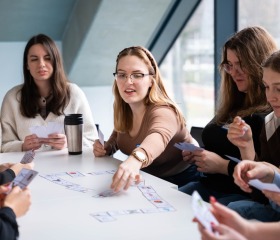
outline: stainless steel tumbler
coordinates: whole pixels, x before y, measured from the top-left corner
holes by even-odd
[[[83,128],[83,118],[82,114],[70,114],[65,116],[64,123],[65,132],[67,140],[68,150],[69,154],[74,155],[82,154]]]

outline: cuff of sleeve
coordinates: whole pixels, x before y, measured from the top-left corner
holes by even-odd
[[[228,174],[231,178],[233,175],[234,169],[237,164],[236,162],[232,161],[229,160],[228,167]]]

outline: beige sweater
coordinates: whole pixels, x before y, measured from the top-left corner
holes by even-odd
[[[145,150],[149,161],[143,169],[146,172],[159,177],[163,177],[172,176],[181,172],[190,166],[187,162],[183,161],[182,151],[173,146],[175,143],[184,142],[192,142],[192,138],[186,127],[182,128],[180,126],[175,112],[170,107],[164,106],[149,106],[145,112],[139,132],[135,137],[131,137],[128,133],[118,133],[114,131],[108,141],[116,150],[118,149],[127,155],[131,154],[133,150],[139,147]],[[152,133],[158,133],[153,135]]]
[[[64,115],[58,116],[51,112],[45,120],[38,114],[35,118],[28,118],[23,116],[20,112],[20,103],[19,105],[20,94],[19,90],[21,89],[22,85],[18,85],[7,92],[2,103],[1,112],[2,138],[2,152],[17,152],[22,151],[22,145],[25,137],[31,134],[29,130],[30,126],[35,126],[46,125],[50,122],[55,122],[64,123]],[[75,84],[70,83],[70,95],[71,97],[69,103],[64,111],[65,114],[78,113],[83,113],[84,124],[83,145],[85,146],[92,147],[94,140],[98,138],[98,136],[89,104],[83,91]]]

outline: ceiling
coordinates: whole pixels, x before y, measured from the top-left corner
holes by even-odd
[[[39,33],[45,33],[57,41],[61,42],[62,48],[62,53],[66,70],[67,70],[70,80],[81,86],[94,86],[111,85],[113,80],[112,76],[115,66],[115,60],[119,51],[126,47],[133,45],[140,45],[147,46],[150,40],[172,2],[172,0],[76,0],[49,0],[45,1],[39,0],[0,0],[0,42],[26,42],[32,36]]]

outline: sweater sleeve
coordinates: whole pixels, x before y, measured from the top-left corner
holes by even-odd
[[[147,122],[148,128],[147,134],[145,138],[139,147],[143,149],[146,153],[149,161],[142,166],[145,167],[151,164],[155,158],[156,158],[163,152],[170,141],[180,128],[178,120],[175,113],[171,108],[165,107],[159,107],[151,112],[151,116]]]
[[[18,91],[18,88],[14,88],[9,91],[8,91],[3,100],[1,110],[1,119],[2,141],[2,152],[18,152],[22,151],[22,147],[23,141],[21,141],[19,137],[17,132],[16,125],[15,117],[19,114],[20,114],[18,101],[17,101],[15,92]],[[14,113],[15,110],[18,113]]]
[[[12,181],[15,177],[16,176],[13,170],[12,169],[8,169],[2,172],[0,172],[0,185],[5,184]]]
[[[16,216],[12,209],[8,207],[4,207],[0,209],[0,239],[7,240],[15,240],[17,239],[19,235],[18,226],[16,220]]]

